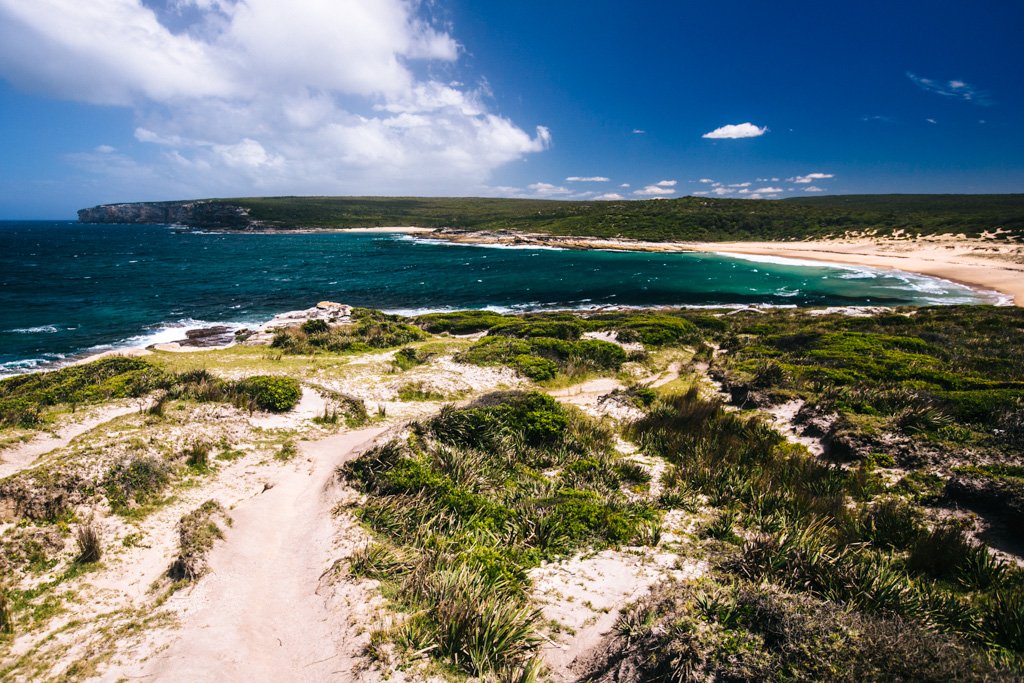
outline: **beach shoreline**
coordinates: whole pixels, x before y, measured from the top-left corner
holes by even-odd
[[[552,247],[568,249],[599,249],[664,253],[703,253],[784,258],[799,261],[895,270],[948,280],[985,292],[995,292],[1009,298],[1016,307],[1024,307],[1024,244],[989,238],[968,238],[962,235],[942,235],[898,239],[867,237],[848,239],[748,242],[655,242],[615,238],[572,237],[506,232],[474,232],[438,229],[418,237],[462,244]]]

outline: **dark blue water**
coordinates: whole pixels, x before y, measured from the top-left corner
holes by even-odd
[[[976,302],[988,299],[962,286],[928,278],[860,269],[755,262],[714,255],[490,248],[431,243],[398,235],[326,233],[306,234],[216,234],[181,231],[165,226],[88,225],[66,222],[0,222],[0,373],[29,369],[74,355],[111,346],[182,338],[182,328],[217,322],[258,323],[281,311],[306,308],[323,299],[399,312],[486,307],[517,310],[609,306],[774,304],[779,305],[888,305]]]

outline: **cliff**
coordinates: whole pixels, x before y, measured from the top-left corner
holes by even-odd
[[[110,204],[79,210],[78,219],[83,223],[180,224],[195,227],[222,228],[248,228],[255,222],[250,218],[248,209],[237,205],[218,201],[204,200],[202,201],[181,201]]]

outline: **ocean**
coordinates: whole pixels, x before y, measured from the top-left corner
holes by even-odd
[[[512,311],[594,308],[612,306],[714,306],[729,305],[820,306],[994,303],[998,298],[951,282],[915,275],[862,268],[710,254],[673,254],[468,246],[434,242],[403,235],[375,233],[225,233],[190,231],[162,225],[87,225],[66,221],[0,221],[0,375],[29,371],[106,349],[182,339],[186,329],[226,323],[237,327],[258,324],[283,311],[310,307],[321,299],[405,314],[472,308]]]

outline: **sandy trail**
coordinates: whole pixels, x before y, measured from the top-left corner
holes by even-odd
[[[332,613],[317,592],[319,581],[332,562],[332,541],[335,529],[332,517],[334,470],[384,431],[386,427],[374,427],[329,437],[320,441],[301,443],[300,454],[309,461],[282,475],[273,487],[230,510],[233,524],[210,555],[210,572],[186,599],[195,605],[185,611],[179,639],[154,660],[147,679],[161,681],[326,681],[349,680],[354,661],[345,651],[344,615]]]
[[[29,467],[43,456],[55,450],[65,447],[75,438],[94,429],[99,426],[116,418],[139,410],[139,404],[123,405],[106,406],[82,419],[60,427],[55,434],[42,434],[24,444],[0,452],[0,479],[10,476]]]

